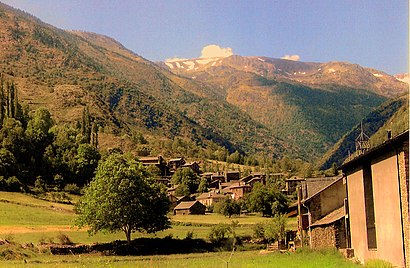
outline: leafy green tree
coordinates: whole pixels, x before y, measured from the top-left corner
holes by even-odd
[[[241,164],[242,162],[242,155],[237,151],[235,151],[235,152],[231,154],[227,157],[227,161],[228,163],[232,163]]]
[[[169,207],[169,201],[163,188],[148,176],[150,175],[142,164],[132,159],[120,154],[112,154],[99,163],[95,177],[85,189],[84,194],[76,205],[75,210],[78,215],[76,223],[80,228],[86,226],[90,228],[89,233],[94,234],[101,231],[115,232],[121,229],[125,234],[129,245],[131,241],[131,233],[135,231],[144,231],[151,233],[169,228],[170,224],[167,214]]]
[[[3,123],[3,127],[0,131],[0,147],[7,149],[15,157],[18,170],[14,170],[18,173],[22,173],[24,168],[25,170],[29,160],[27,144],[24,129],[20,122],[12,118],[6,118]]]
[[[198,192],[202,193],[207,192],[208,192],[209,188],[208,180],[205,178],[201,178],[200,183],[198,187]]]
[[[228,196],[226,198],[215,204],[215,208],[214,208],[216,212],[221,214],[230,218],[233,215],[239,215],[241,210],[241,207],[238,202],[237,202]]]
[[[44,108],[38,108],[35,112],[31,119],[29,121],[25,132],[28,143],[29,141],[31,154],[32,156],[29,164],[31,173],[41,174],[45,179],[49,174],[49,168],[46,168],[43,156],[47,146],[52,143],[53,135],[49,130],[53,125],[54,123],[48,110]],[[49,178],[52,179],[52,177]]]
[[[12,174],[14,174],[15,167],[16,163],[16,160],[14,156],[11,152],[4,148],[1,148],[0,151],[0,174],[5,177],[7,178],[8,177]]]
[[[219,244],[225,239],[232,233],[232,227],[229,225],[225,223],[219,223],[211,228],[211,230],[208,236],[208,237],[212,243],[217,244]]]
[[[197,174],[190,168],[180,168],[176,170],[171,179],[171,181],[174,185],[178,185],[185,188],[188,188],[191,194],[196,192],[198,188],[200,180]]]
[[[273,188],[267,187],[260,183],[256,183],[253,188],[251,192],[247,196],[247,206],[251,211],[258,212],[262,213],[263,216],[272,216],[278,214],[284,213],[287,208],[287,201],[286,197],[282,193],[277,190]]]
[[[85,143],[89,143],[91,142],[92,126],[92,119],[89,110],[88,106],[85,106],[83,110],[82,118],[81,131],[82,137]]]
[[[266,239],[270,242],[279,241],[284,240],[286,237],[287,219],[288,220],[287,216],[281,214],[277,214],[279,215],[276,215],[270,220],[266,223],[264,230],[264,235]]]
[[[80,144],[77,149],[76,162],[76,174],[78,177],[78,185],[83,185],[90,181],[94,175],[94,173],[98,165],[98,161],[100,160],[100,154],[94,146],[90,144]]]

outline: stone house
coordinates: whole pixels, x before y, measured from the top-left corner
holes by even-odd
[[[138,161],[139,160],[145,166],[156,166],[160,171],[160,176],[169,176],[170,174],[169,170],[163,157],[162,156],[158,156],[156,157],[139,157]]]
[[[194,173],[199,174],[201,173],[200,167],[198,162],[195,161],[193,162],[186,163],[181,166],[181,168],[190,168]]]
[[[225,174],[226,182],[235,181],[239,181],[240,177],[240,172],[238,171],[226,171]]]
[[[226,197],[225,195],[214,192],[206,192],[208,193],[204,193],[197,197],[196,200],[197,200],[207,207],[211,206],[212,205],[225,199]]]
[[[294,176],[287,179],[285,179],[285,188],[284,192],[289,195],[290,195],[296,192],[297,187],[301,185],[304,180],[305,182],[305,178],[302,178]]]
[[[252,192],[251,191],[252,189],[250,185],[246,185],[242,183],[238,182],[240,183],[235,183],[223,189],[223,192],[227,194],[230,194],[231,196],[234,200],[238,200],[244,197],[246,193]]]
[[[342,176],[339,176],[338,179],[333,181],[333,178],[329,178],[327,182],[328,185],[318,191],[307,198],[302,200],[301,210],[302,214],[299,218],[300,228],[306,231],[310,241],[309,241],[312,248],[346,248],[347,244],[346,237],[345,212],[346,186]]]
[[[170,159],[167,166],[171,174],[174,174],[177,169],[183,166],[186,162],[184,159],[184,158],[181,157],[179,158]]]
[[[207,207],[198,201],[185,201],[180,203],[173,209],[174,215],[204,215]]]
[[[316,249],[332,248],[343,249],[347,247],[347,232],[345,220],[346,220],[345,215],[346,215],[344,207],[340,207],[327,215],[321,219],[316,221],[309,226],[310,230],[310,244],[311,248]]]
[[[350,236],[349,246],[354,250],[354,255],[362,262],[371,259],[381,259],[389,262],[398,267],[410,267],[410,229],[409,206],[409,152],[409,130],[393,138],[389,139],[382,144],[343,164],[341,168],[346,177],[348,208],[348,220]]]

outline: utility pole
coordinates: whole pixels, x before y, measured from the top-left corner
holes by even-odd
[[[300,187],[299,185],[297,188],[298,212],[298,229],[300,236],[301,244],[302,248],[304,246],[303,241],[304,243],[303,225],[303,219],[301,209],[302,190],[302,189],[301,185]]]

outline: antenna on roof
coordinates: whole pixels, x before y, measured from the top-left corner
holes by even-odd
[[[370,149],[370,140],[369,136],[366,135],[363,130],[363,122],[361,122],[361,131],[359,135],[356,139],[355,141],[356,149],[356,153],[359,155],[363,154],[365,152],[369,149]]]

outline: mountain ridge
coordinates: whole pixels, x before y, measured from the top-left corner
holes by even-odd
[[[357,88],[355,84],[329,83],[334,80],[317,83],[312,82],[319,69],[317,63],[292,62],[264,57],[248,57],[234,56],[223,59],[229,63],[222,65],[202,59],[202,63],[214,67],[189,73],[176,72],[164,63],[156,64],[145,59],[110,37],[88,32],[61,30],[0,3],[0,44],[4,49],[0,51],[0,72],[5,74],[19,86],[22,100],[34,107],[47,106],[60,122],[73,123],[80,118],[83,107],[90,104],[90,110],[105,132],[117,135],[128,135],[134,131],[141,131],[159,139],[181,137],[191,140],[200,146],[206,147],[213,143],[226,147],[231,152],[238,150],[243,153],[262,153],[276,157],[289,155],[310,161],[317,158],[331,146],[349,129],[370,111],[388,98],[385,91],[381,90],[386,85],[381,78],[367,73],[376,83],[372,88]],[[283,64],[276,68],[265,68],[270,61]],[[325,78],[336,76],[328,71]],[[290,71],[294,72],[286,77],[281,74]],[[397,91],[402,90],[402,86],[392,86]],[[237,63],[246,61],[247,65],[241,65]],[[357,70],[362,71],[362,67],[355,66]],[[308,69],[313,73],[306,76]],[[379,88],[376,82],[382,83]]]
[[[97,118],[104,129],[117,134],[134,130],[141,130],[155,136],[172,138],[178,136],[185,137],[200,144],[212,141],[233,151],[252,151],[254,146],[260,149],[269,148],[273,156],[284,150],[285,145],[264,127],[233,106],[215,97],[210,96],[204,97],[207,90],[200,85],[174,75],[128,50],[111,38],[89,33],[65,31],[33,19],[2,4],[0,23],[3,38],[0,42],[4,50],[0,52],[0,71],[10,76],[21,89],[22,100],[26,101],[36,107],[44,105],[51,109],[54,115],[58,115],[57,120],[67,121],[78,120],[82,107],[86,104],[92,104],[91,111]],[[58,94],[62,96],[78,95],[70,104],[66,98],[60,98],[60,105],[52,105]],[[258,145],[252,136],[259,137]],[[70,113],[62,107],[71,108]],[[245,133],[240,133],[235,130],[241,130]]]

